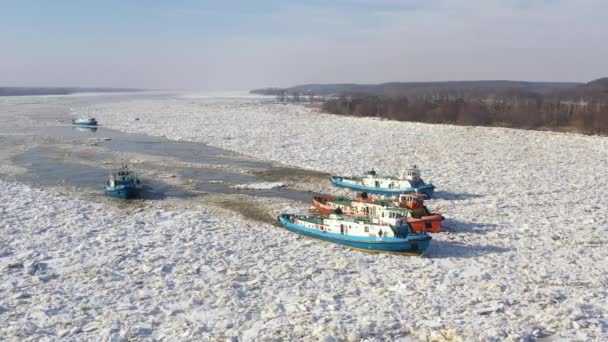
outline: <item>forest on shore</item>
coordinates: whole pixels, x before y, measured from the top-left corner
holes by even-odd
[[[283,89],[277,88],[267,88],[266,92],[271,92],[283,101],[291,99],[296,101],[320,99],[322,103],[321,107],[324,112],[333,114],[366,117],[377,117],[393,120],[448,124],[483,126],[492,126],[577,132],[588,134],[608,134],[608,78],[602,78],[586,83],[556,83],[501,81],[434,82],[424,83],[393,83],[378,85],[356,85],[348,84],[326,85],[306,85]]]

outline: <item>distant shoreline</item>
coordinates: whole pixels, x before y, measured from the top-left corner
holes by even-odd
[[[317,84],[301,85],[288,88],[267,88],[250,91],[255,94],[275,95],[280,102],[314,102],[321,103],[320,110],[325,113],[361,117],[375,117],[399,121],[403,121],[470,126],[482,126],[557,131],[601,135],[608,135],[608,78],[600,78],[587,83],[566,83],[503,81],[465,81],[443,82],[400,82],[371,85],[343,84]]]
[[[91,88],[69,87],[0,87],[0,97],[5,96],[25,96],[48,95],[68,95],[82,93],[108,93],[131,92],[138,92],[145,91],[145,89],[131,88]]]

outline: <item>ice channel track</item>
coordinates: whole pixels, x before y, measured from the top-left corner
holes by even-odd
[[[438,198],[428,204],[448,217],[445,232],[435,235],[427,255],[419,258],[380,254],[366,254],[302,238],[271,225],[193,206],[173,211],[152,206],[130,213],[102,204],[70,199],[49,190],[37,190],[18,183],[2,182],[0,190],[0,339],[15,340],[63,339],[222,340],[406,340],[530,340],[541,338],[600,341],[608,339],[608,198],[605,194],[608,179],[607,138],[570,134],[503,129],[430,125],[325,115],[301,106],[277,104],[260,98],[187,97],[159,99],[132,99],[75,109],[111,126],[113,122],[129,122],[114,128],[183,140],[199,141],[261,158],[330,173],[355,174],[374,166],[380,172],[394,173],[406,163],[417,163],[438,186]]]

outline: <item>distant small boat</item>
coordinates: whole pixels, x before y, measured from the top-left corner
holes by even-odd
[[[435,186],[430,183],[425,183],[420,177],[420,169],[414,166],[406,170],[405,175],[401,175],[400,177],[380,176],[373,170],[368,172],[362,177],[353,177],[331,176],[330,180],[335,186],[347,188],[357,191],[380,195],[395,196],[405,193],[421,193],[431,197],[434,192]]]
[[[309,237],[346,246],[352,248],[375,252],[392,252],[421,255],[429,246],[431,238],[427,233],[415,233],[405,220],[401,220],[398,225],[381,225],[364,218],[358,218],[336,215],[331,215],[327,218],[311,215],[283,214],[277,218],[284,228],[293,232]]]
[[[98,123],[96,119],[94,118],[79,118],[77,119],[73,119],[72,122],[73,125],[86,126],[97,126]]]
[[[350,216],[363,217],[369,217],[375,223],[381,224],[397,225],[402,218],[405,218],[414,231],[419,232],[428,232],[435,233],[440,231],[443,216],[436,213],[431,213],[427,207],[423,204],[419,196],[407,195],[401,195],[399,201],[394,202],[390,200],[372,200],[367,197],[360,196],[356,200],[340,197],[336,198],[332,197],[314,196],[311,203],[322,213],[327,214],[342,214]],[[398,205],[403,202],[403,206]]]
[[[140,181],[134,172],[128,169],[127,165],[123,164],[120,170],[111,173],[106,183],[105,192],[107,196],[124,199],[129,199],[137,197],[142,186]]]

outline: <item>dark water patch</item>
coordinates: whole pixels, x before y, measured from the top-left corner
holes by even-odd
[[[198,167],[177,167],[162,163],[147,163],[138,166],[145,171],[148,177],[139,172],[144,187],[140,193],[142,199],[161,199],[169,197],[185,198],[193,196],[197,193],[240,194],[271,198],[278,198],[306,202],[310,201],[311,193],[283,188],[273,189],[236,189],[235,185],[258,183],[262,180],[247,173],[228,172],[224,170]],[[101,164],[103,160],[112,160],[112,156],[101,151],[94,153],[77,149],[69,150],[62,149],[50,145],[32,149],[13,158],[13,163],[27,169],[27,173],[14,176],[15,180],[43,187],[62,186],[80,188],[92,195],[103,193],[105,181],[110,173],[109,169],[82,164],[84,160],[98,160]],[[179,175],[178,182],[186,179],[186,184],[176,185],[169,185],[154,178],[155,174],[174,173]],[[133,168],[137,173],[137,167]]]
[[[237,153],[210,146],[202,143],[174,141],[137,133],[126,133],[103,127],[97,127],[97,130],[91,130],[84,127],[63,126],[46,127],[37,133],[66,142],[74,143],[89,144],[93,143],[97,146],[118,152],[132,153],[174,158],[185,162],[233,166],[264,169],[272,167],[270,163],[252,160]]]
[[[287,167],[273,166],[265,170],[256,171],[254,172],[255,176],[268,181],[304,181],[319,180],[328,181],[330,175],[326,173],[310,170]]]
[[[220,184],[224,183],[229,184],[237,184],[252,183],[260,180],[243,173],[237,173],[227,172],[220,169],[198,168],[185,168],[179,173],[183,178],[188,179],[197,180],[209,184],[209,186],[213,186],[213,184]]]
[[[63,185],[86,189],[95,193],[102,191],[109,172],[102,165],[109,162],[116,162],[116,153],[126,153],[168,158],[166,162],[160,161],[137,163],[134,172],[139,166],[141,179],[146,186],[142,192],[144,199],[161,199],[167,197],[188,197],[194,193],[243,194],[268,198],[279,198],[304,202],[310,202],[312,192],[298,191],[285,187],[273,189],[237,189],[236,185],[266,182],[300,183],[324,181],[329,175],[314,171],[275,165],[269,162],[259,161],[238,153],[217,148],[200,143],[175,141],[141,134],[126,133],[102,127],[88,127],[65,125],[57,126],[35,127],[20,133],[36,138],[36,143],[45,144],[14,157],[14,163],[29,169],[26,174],[16,176],[17,180],[42,186],[52,186]],[[165,174],[179,175],[171,185],[155,180]],[[190,167],[170,162],[175,159],[195,165]],[[79,147],[95,145],[100,150],[94,151]],[[92,161],[97,162],[101,167],[95,167]],[[9,140],[18,138],[4,137]],[[64,147],[71,144],[71,148]]]
[[[139,193],[138,198],[148,200],[160,200],[168,198],[181,198],[181,199],[194,197],[198,195],[188,191],[175,186],[170,185],[156,180],[143,178],[142,181],[143,186]]]
[[[96,168],[81,164],[69,163],[59,163],[49,160],[41,160],[37,163],[23,163],[21,162],[30,158],[26,158],[17,157],[14,160],[17,165],[28,168],[27,173],[16,176],[17,180],[32,184],[38,186],[52,186],[69,185],[78,187],[95,188],[103,189],[103,185],[107,176],[107,170]]]
[[[66,186],[79,188],[91,195],[103,195],[106,180],[109,175],[109,170],[73,162],[70,162],[58,155],[56,151],[48,147],[43,147],[34,149],[19,155],[13,158],[13,162],[17,165],[26,168],[28,172],[14,176],[15,180],[41,187],[45,187]],[[143,186],[139,197],[143,199],[163,199],[167,197],[171,197],[184,198],[193,196],[193,194],[179,188],[164,183],[159,181],[144,178],[141,179]]]

